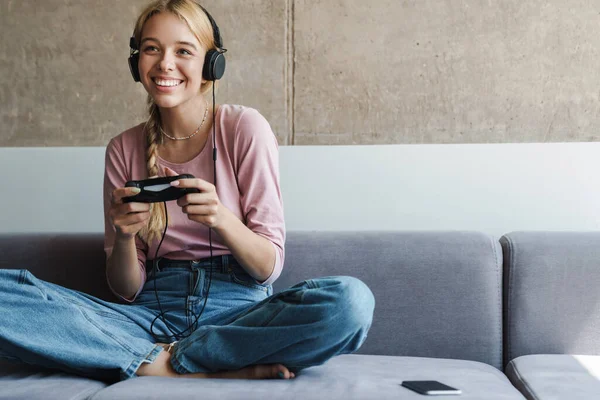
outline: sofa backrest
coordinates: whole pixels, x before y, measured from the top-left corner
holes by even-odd
[[[505,364],[517,357],[530,354],[575,354],[600,355],[600,232],[515,232],[503,236],[500,240],[504,252],[505,350]]]
[[[363,280],[373,291],[376,301],[374,321],[367,339],[359,353],[368,354],[395,355],[464,359],[483,362],[501,369],[502,364],[501,253],[498,242],[485,234],[469,232],[288,232],[284,271],[274,286],[275,292],[305,279],[335,275],[350,275]],[[0,234],[0,268],[27,269],[39,278],[91,294],[109,301],[116,301],[106,284],[102,233],[85,234]]]
[[[27,269],[38,278],[73,289],[88,293],[105,300],[112,301],[118,301],[108,287],[105,275],[105,254],[103,248],[103,233],[54,234],[48,233],[32,234],[24,233],[22,234],[0,234],[0,268],[7,269]]]
[[[274,285],[275,292],[306,279],[334,275],[350,275],[363,280],[373,291],[376,303],[374,320],[368,338],[359,352],[365,354],[452,358],[480,361],[498,368],[502,368],[502,270],[501,251],[498,241],[484,234],[472,232],[288,232],[284,270]]]

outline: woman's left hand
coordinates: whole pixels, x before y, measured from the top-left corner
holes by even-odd
[[[201,193],[190,193],[178,199],[177,203],[188,217],[188,219],[198,222],[210,228],[218,228],[224,216],[224,207],[219,199],[214,185],[201,179],[196,178],[192,179],[182,179],[171,182],[171,185],[182,188],[197,188]],[[165,167],[166,176],[176,176],[180,174],[167,167]]]

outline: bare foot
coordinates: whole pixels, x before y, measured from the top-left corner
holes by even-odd
[[[281,364],[257,365],[246,367],[238,370],[210,373],[178,374],[172,367],[170,361],[171,354],[167,351],[168,345],[159,343],[159,344],[166,349],[159,354],[153,363],[145,363],[140,366],[136,373],[139,376],[162,376],[184,378],[204,378],[237,379],[293,379],[296,375],[289,371],[286,367]]]

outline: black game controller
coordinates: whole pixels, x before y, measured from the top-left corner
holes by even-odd
[[[165,177],[134,181],[130,181],[126,182],[125,187],[135,187],[141,189],[141,192],[135,195],[122,198],[124,203],[135,202],[150,203],[176,200],[189,193],[199,193],[200,191],[195,188],[180,188],[170,185],[170,182],[181,179],[187,179],[194,178],[194,176],[190,174],[184,174],[176,176]]]

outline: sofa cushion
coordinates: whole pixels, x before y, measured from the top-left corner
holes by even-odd
[[[600,355],[600,306],[600,232],[515,232],[503,236],[500,241],[504,252],[505,306],[506,313],[505,324],[505,363],[522,355],[537,354],[577,354]]]
[[[34,366],[0,360],[0,400],[60,400],[67,399],[72,400],[87,399],[95,393],[107,386],[105,383],[61,373]]]
[[[309,278],[331,275],[351,275],[364,281],[372,289],[376,301],[374,319],[368,338],[358,353],[367,354],[463,359],[484,362],[498,368],[502,368],[502,271],[501,250],[497,239],[477,232],[387,232],[367,231],[363,232],[289,232],[286,244],[285,266],[274,287],[277,291]]]
[[[513,360],[508,364],[506,372],[511,381],[528,399],[537,400],[587,400],[600,398],[600,356],[554,355],[529,355],[519,357]]]
[[[300,372],[294,380],[258,380],[181,379],[146,377],[132,379],[118,383],[95,394],[91,400],[163,399],[216,398],[220,400],[238,399],[242,400],[265,399],[332,400],[336,399],[347,400],[355,399],[366,400],[373,399],[380,400],[419,399],[424,397],[407,389],[400,385],[403,380],[437,380],[462,390],[461,400],[525,399],[499,370],[484,363],[456,360],[404,357],[358,355],[344,355],[333,358],[322,366],[309,368]]]

